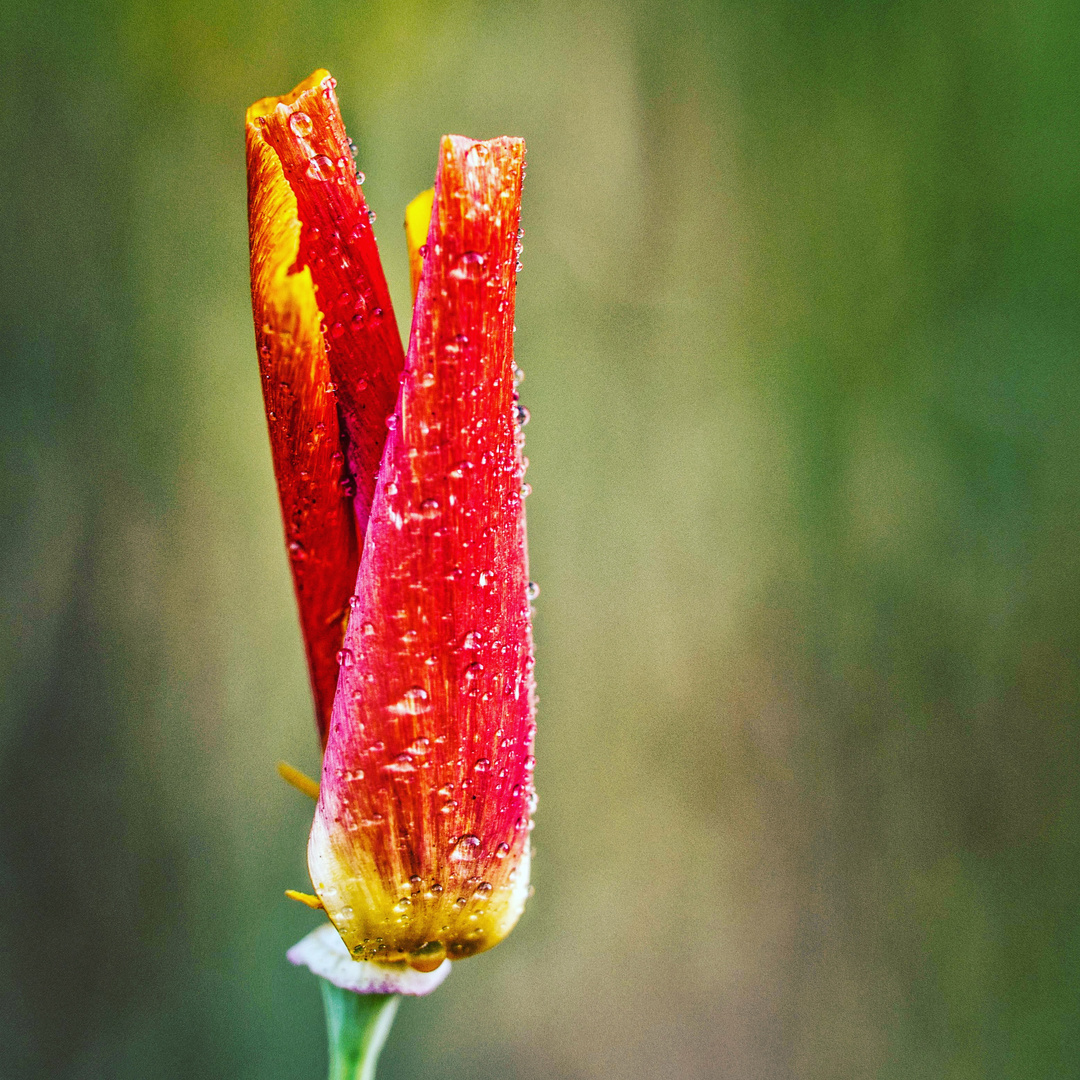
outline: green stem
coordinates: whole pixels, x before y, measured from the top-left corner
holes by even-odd
[[[388,1035],[400,1000],[400,995],[360,994],[340,988],[323,979],[319,979],[326,1015],[329,1046],[329,1080],[374,1080],[377,1060]]]

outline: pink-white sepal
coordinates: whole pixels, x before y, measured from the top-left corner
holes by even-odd
[[[412,996],[425,996],[435,990],[449,975],[452,965],[447,959],[435,971],[424,973],[414,970],[404,962],[384,964],[354,960],[333,925],[326,923],[310,933],[287,952],[287,959],[296,966],[304,966],[314,973],[340,988],[361,994],[398,994]]]

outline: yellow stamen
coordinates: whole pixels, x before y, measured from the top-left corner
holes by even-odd
[[[434,188],[425,191],[414,198],[408,205],[405,212],[405,230],[409,256],[412,293],[414,302],[417,294],[423,263],[423,256],[420,251],[421,247],[426,244],[433,207]]]
[[[323,905],[321,899],[317,896],[290,889],[286,889],[284,895],[288,898],[299,902],[314,910],[323,910]]]
[[[284,761],[278,761],[277,770],[282,779],[301,792],[315,800],[319,798],[320,788],[319,783],[291,765]]]

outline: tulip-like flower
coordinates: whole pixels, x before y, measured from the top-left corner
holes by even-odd
[[[523,408],[516,402],[513,331],[524,143],[511,137],[479,142],[452,135],[442,138],[434,190],[411,204],[407,220],[415,295],[409,348],[403,353],[365,202],[328,73],[319,71],[286,97],[261,100],[249,110],[247,127],[253,306],[272,453],[319,723],[325,747],[318,803],[308,846],[308,867],[319,901],[353,957],[383,963],[405,960],[421,973],[492,947],[518,921],[528,892],[535,699],[524,505]]]

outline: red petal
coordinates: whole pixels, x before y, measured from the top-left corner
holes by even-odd
[[[366,203],[358,180],[331,78],[328,74],[317,85],[306,90],[288,105],[281,104],[260,121],[264,137],[277,153],[296,199],[302,230],[298,264],[310,268],[324,322],[327,352],[347,435],[349,464],[355,481],[358,535],[365,531],[387,431],[386,420],[395,404],[405,358]]]
[[[515,421],[512,345],[515,269],[524,143],[504,137],[485,144],[450,136],[442,139],[435,202],[402,391],[379,479],[344,647],[348,656],[341,674],[323,770],[322,792],[309,844],[309,869],[328,913],[355,955],[394,958],[438,941],[453,959],[481,951],[504,937],[520,914],[527,884],[534,702],[520,430]]]
[[[319,70],[286,97],[262,99],[249,110],[247,128],[253,305],[271,444],[321,736],[325,739],[338,673],[337,659],[386,433],[385,417],[395,402],[404,357],[363,196],[351,166],[348,145],[329,74]]]

